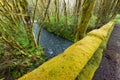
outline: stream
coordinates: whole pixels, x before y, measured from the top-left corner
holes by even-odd
[[[45,52],[48,57],[48,59],[50,59],[55,56],[63,52],[64,52],[65,49],[69,47],[69,46],[73,44],[73,43],[67,40],[55,35],[52,33],[51,33],[44,29],[42,29],[40,37],[40,43],[44,49]],[[35,24],[34,31],[36,39],[37,39],[38,29],[39,31],[39,25],[37,24]]]

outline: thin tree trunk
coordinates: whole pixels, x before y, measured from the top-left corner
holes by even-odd
[[[120,10],[120,0],[118,0],[117,4],[116,5],[111,18],[114,19],[117,15]]]
[[[55,22],[57,22],[58,24],[59,20],[59,0],[54,0],[55,8]]]
[[[74,30],[73,30],[73,34],[75,34],[77,30],[78,20],[80,14],[79,12],[80,12],[81,0],[79,0],[80,1],[76,0],[76,5],[75,5],[75,9],[74,10],[75,10],[75,13],[74,13],[75,15],[74,15],[75,17],[74,17],[74,23],[73,24],[74,24]],[[78,1],[78,2],[77,2]]]
[[[64,25],[65,23],[65,27],[67,27],[68,23],[67,18],[67,9],[65,0],[63,0],[64,2],[64,11],[65,21]]]
[[[37,42],[38,46],[39,44],[40,38],[40,34],[43,27],[42,27],[44,23],[45,19],[47,15],[47,11],[48,11],[51,0],[48,0],[47,6],[45,11],[44,16],[42,21],[43,21],[40,25],[40,27],[38,31]]]

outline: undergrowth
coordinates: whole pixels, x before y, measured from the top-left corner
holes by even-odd
[[[28,53],[24,54],[26,55],[21,54],[21,52],[15,49],[14,49],[8,44],[2,40],[0,40],[0,79],[3,78],[6,80],[7,78],[8,80],[11,79],[13,80],[19,77],[28,72],[29,72],[41,64],[45,61],[45,57],[44,52],[42,48],[43,47],[38,47],[40,48],[36,49],[32,47],[33,48],[28,48]],[[18,39],[20,43],[24,45],[25,48],[27,44],[27,42],[24,38],[20,38]]]
[[[48,31],[53,33],[64,38],[73,42],[74,42],[75,36],[75,31],[78,31],[73,29],[78,29],[75,27],[78,27],[76,26],[80,24],[73,24],[74,20],[74,17],[71,17],[71,16],[66,19],[68,19],[68,23],[69,24],[65,25],[64,17],[61,17],[59,21],[60,22],[55,22],[54,18],[56,17],[51,17],[51,22],[49,23],[50,22],[45,22],[43,28],[44,26],[44,29],[48,30]],[[96,16],[93,15],[90,20],[88,25],[88,29],[87,32],[91,31],[92,30],[96,27],[95,24],[96,20]],[[79,19],[78,21],[80,21]]]
[[[21,51],[17,49],[12,47],[12,46],[5,41],[2,37],[2,35],[3,33],[4,35],[4,31],[0,30],[1,33],[0,38],[0,80],[2,79],[9,80],[13,80],[18,78],[22,76],[22,75],[31,71],[40,65],[44,62],[46,57],[45,58],[45,54],[42,47],[40,46],[37,48],[36,48],[33,46],[28,45],[30,44],[27,38],[27,36],[23,26],[25,26],[21,23],[20,22],[18,30],[17,28],[16,30],[17,32],[15,33],[14,31],[8,30],[10,29],[6,26],[4,26],[7,31],[8,32],[16,39],[16,43],[17,42],[23,47],[26,52],[25,54],[24,52],[24,54],[20,52]],[[9,36],[8,35],[7,39],[12,42],[15,42],[11,40],[10,40]],[[8,24],[9,24],[13,25],[12,24],[8,22]]]

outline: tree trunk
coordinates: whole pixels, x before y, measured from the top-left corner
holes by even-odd
[[[82,9],[81,20],[77,29],[78,29],[76,33],[75,40],[75,42],[81,39],[85,36],[87,28],[88,28],[88,24],[90,19],[91,18],[94,6],[96,0],[86,0],[83,4]]]

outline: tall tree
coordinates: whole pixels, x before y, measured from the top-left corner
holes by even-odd
[[[87,28],[88,28],[88,24],[90,19],[92,15],[93,10],[95,3],[96,0],[85,0],[82,7],[82,12],[80,22],[77,28],[78,29],[76,33],[75,40],[76,41],[80,40],[81,39],[85,36]]]

